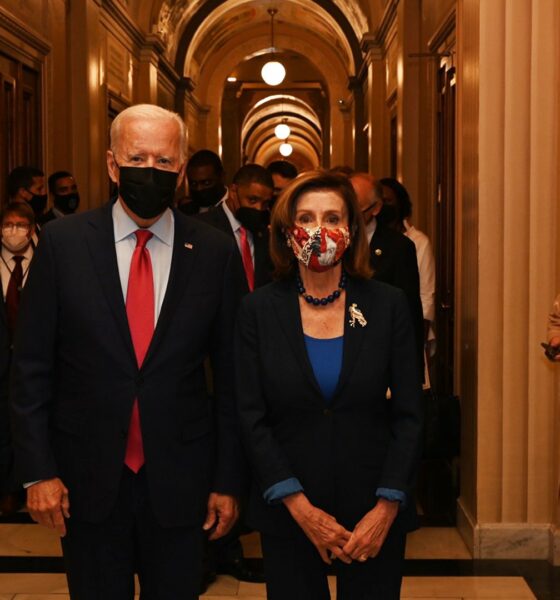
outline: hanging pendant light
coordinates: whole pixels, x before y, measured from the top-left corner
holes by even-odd
[[[281,140],[286,140],[289,136],[291,132],[290,128],[287,124],[287,118],[283,118],[281,123],[276,126],[274,131],[277,138]]]
[[[276,86],[283,82],[286,75],[286,70],[280,61],[270,60],[261,68],[261,75],[263,80],[267,85]],[[272,58],[274,58],[274,17],[277,13],[277,9],[271,8],[267,11],[271,18],[271,50]]]
[[[280,154],[285,157],[287,157],[291,155],[293,151],[293,148],[291,144],[287,142],[285,142],[280,145],[279,150]]]

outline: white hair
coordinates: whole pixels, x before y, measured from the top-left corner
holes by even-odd
[[[176,122],[179,128],[180,141],[179,148],[179,161],[182,165],[186,158],[186,126],[182,118],[176,113],[168,110],[156,105],[148,104],[138,104],[127,108],[118,114],[112,122],[110,130],[110,147],[114,154],[119,147],[120,138],[123,122],[129,119],[162,120],[168,120]]]

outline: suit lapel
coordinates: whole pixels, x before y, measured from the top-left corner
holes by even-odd
[[[310,362],[305,344],[299,304],[299,299],[294,282],[290,279],[277,283],[273,303],[275,311],[282,329],[296,358],[297,363],[299,364],[305,376],[316,392],[317,401],[323,404],[322,393],[317,382]]]
[[[357,321],[352,327],[350,315],[350,307],[355,304],[359,310],[367,320],[370,314],[371,300],[370,295],[364,291],[366,286],[361,285],[360,281],[349,279],[346,291],[344,326],[344,340],[342,366],[336,390],[333,399],[333,404],[351,375],[357,363],[361,348],[363,342],[368,328],[374,325],[368,324],[361,326]]]
[[[129,328],[124,299],[119,274],[116,254],[112,213],[112,202],[106,206],[91,213],[86,232],[86,240],[93,263],[102,289],[116,322],[117,327],[135,365],[136,360]]]
[[[149,362],[169,325],[186,288],[197,254],[200,250],[199,246],[193,242],[195,232],[185,224],[182,217],[175,212],[174,227],[174,237],[172,259],[167,287],[159,316],[154,333],[143,364],[142,369]]]

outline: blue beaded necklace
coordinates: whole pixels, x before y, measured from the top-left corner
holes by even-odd
[[[314,297],[309,294],[307,294],[299,273],[296,276],[296,283],[298,292],[305,300],[309,304],[316,306],[325,306],[333,302],[341,296],[341,292],[346,287],[347,279],[346,273],[343,270],[341,276],[338,286],[338,288],[326,297],[320,298]]]

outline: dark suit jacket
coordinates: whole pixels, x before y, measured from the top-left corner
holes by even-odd
[[[361,281],[350,279],[347,285],[343,361],[337,391],[327,407],[314,375],[306,350],[295,283],[290,280],[272,283],[244,298],[238,319],[235,347],[238,401],[243,438],[254,474],[248,512],[248,523],[261,531],[280,536],[295,536],[298,527],[282,504],[271,506],[264,501],[263,492],[273,485],[292,477],[298,478],[311,502],[336,517],[349,530],[376,504],[375,489],[383,487],[404,491],[409,497],[408,507],[400,513],[395,524],[408,530],[415,527],[415,506],[411,496],[420,450],[420,437],[422,426],[421,389],[415,354],[411,320],[405,298],[401,291],[376,281]],[[347,307],[355,302],[367,321],[367,325],[350,327]],[[391,400],[385,399],[388,386],[393,391]]]
[[[52,207],[45,213],[40,216],[38,220],[38,224],[42,227],[47,223],[53,220],[57,219],[57,217],[54,212]]]
[[[123,469],[128,426],[134,399],[138,399],[142,426],[146,475],[156,517],[162,526],[201,526],[205,513],[209,491],[238,494],[238,466],[241,455],[231,379],[233,375],[232,352],[234,314],[239,300],[234,245],[220,233],[175,211],[174,247],[168,284],[159,319],[143,365],[138,369],[131,340],[117,265],[111,208],[110,204],[103,208],[53,221],[44,228],[22,298],[14,352],[12,402],[16,466],[19,481],[24,482],[59,476],[69,489],[72,516],[77,519],[98,522],[107,517],[115,504]],[[210,354],[214,368],[214,399],[211,404],[206,389],[203,361]]]
[[[370,243],[371,262],[374,272],[375,279],[399,288],[404,291],[412,316],[418,361],[423,373],[424,357],[424,324],[422,307],[420,295],[420,286],[415,244],[411,240],[402,234],[389,228],[377,225]]]
[[[273,268],[270,258],[268,247],[269,238],[268,232],[264,232],[257,236],[253,234],[255,267],[255,288],[260,287],[270,282]],[[222,205],[210,208],[207,212],[196,214],[196,218],[222,231],[235,240],[235,237],[229,221]],[[249,290],[245,277],[244,279],[247,293]],[[239,259],[241,260],[241,255],[238,248]]]

